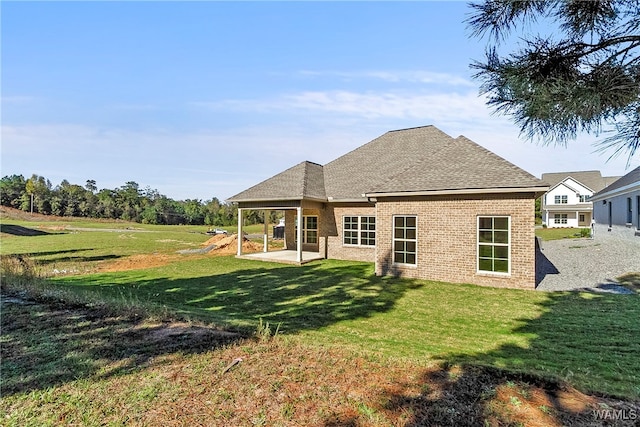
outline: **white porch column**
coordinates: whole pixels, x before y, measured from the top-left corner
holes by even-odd
[[[265,210],[264,213],[264,225],[263,246],[263,252],[268,252],[268,228],[269,216],[269,211]]]
[[[302,262],[302,240],[303,232],[302,234],[303,220],[302,214],[303,212],[301,205],[300,207],[297,207],[297,262]]]
[[[237,237],[238,235],[237,242],[237,256],[241,256],[242,254],[242,234],[243,214],[243,210],[240,208],[238,208],[238,218]]]

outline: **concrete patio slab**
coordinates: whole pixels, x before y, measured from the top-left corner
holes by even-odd
[[[243,259],[255,260],[288,264],[301,265],[313,261],[323,259],[320,253],[304,251],[302,253],[302,262],[297,262],[297,252],[293,250],[279,250],[281,251],[260,252],[245,254],[235,257]]]

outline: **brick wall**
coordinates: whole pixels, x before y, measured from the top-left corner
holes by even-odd
[[[343,245],[343,216],[376,216],[376,210],[374,204],[361,204],[357,206],[343,204],[329,205],[326,209],[323,233],[327,245],[326,254],[326,258],[358,261],[375,262],[375,246],[347,246]]]
[[[383,275],[388,274],[456,283],[470,283],[489,286],[535,289],[535,269],[534,194],[488,195],[487,196],[408,198],[378,199],[377,208],[377,253],[376,274]],[[477,273],[477,219],[479,215],[495,216],[504,215],[511,217],[511,272],[508,276],[488,273]],[[394,215],[416,215],[418,231],[417,254],[417,266],[396,265],[392,261],[392,229]]]
[[[318,209],[304,209],[304,215],[318,215],[319,225],[319,246],[315,248],[305,246],[304,250],[318,250],[325,258],[372,262],[376,262],[376,275],[394,275],[455,283],[469,283],[487,286],[535,289],[535,246],[534,221],[535,199],[533,194],[523,193],[503,195],[451,197],[396,198],[378,199],[377,204],[328,204]],[[507,275],[477,272],[477,216],[511,216],[511,273]],[[418,233],[417,266],[395,265],[392,261],[392,235],[394,215],[417,215]],[[376,247],[356,247],[343,245],[343,216],[376,216]],[[294,223],[295,211],[287,209],[285,225],[286,247],[294,250]]]

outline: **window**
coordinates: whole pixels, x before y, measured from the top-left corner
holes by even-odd
[[[318,216],[303,216],[303,225],[302,236],[303,244],[314,244],[318,243]],[[297,217],[295,217],[295,239],[297,244]]]
[[[343,219],[343,245],[369,246],[375,246],[375,217],[371,216],[345,216]]]
[[[555,214],[554,217],[554,223],[557,224],[567,224],[567,214]]]
[[[557,204],[567,204],[568,202],[568,196],[566,195],[555,195],[554,198],[554,203]]]
[[[393,239],[393,259],[394,263],[415,265],[417,264],[417,216],[394,216]]]
[[[585,221],[585,216],[584,214],[580,214],[579,217],[579,222],[584,223]]]
[[[632,223],[633,213],[632,203],[632,199],[630,197],[628,198],[627,199],[627,219],[626,223],[630,224]]]
[[[510,273],[510,217],[506,216],[484,216],[478,218],[478,271],[502,273]]]
[[[588,200],[590,196],[588,195],[579,195],[579,202],[582,203],[588,202],[590,200]]]

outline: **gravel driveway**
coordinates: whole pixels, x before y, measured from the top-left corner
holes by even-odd
[[[616,284],[616,278],[626,273],[635,272],[640,272],[640,238],[623,238],[605,233],[597,233],[595,239],[568,239],[545,241],[540,242],[541,250],[537,252],[536,273],[538,285],[537,289],[545,291],[556,291],[586,289],[603,292],[634,293]]]

